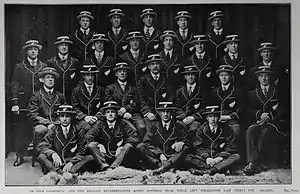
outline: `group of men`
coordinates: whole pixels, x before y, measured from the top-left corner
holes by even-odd
[[[239,48],[240,40],[238,34],[227,34],[222,21],[224,15],[222,11],[214,11],[208,16],[213,28],[210,33],[197,35],[192,33],[187,24],[192,17],[188,11],[179,11],[175,17],[178,27],[178,31],[166,30],[162,33],[154,26],[157,15],[152,8],[142,10],[140,16],[144,26],[142,30],[127,32],[120,23],[125,15],[121,9],[111,9],[108,15],[112,25],[107,34],[96,34],[89,24],[95,19],[89,11],[82,11],[77,17],[80,26],[71,38],[67,36],[59,36],[54,43],[57,47],[57,54],[44,63],[38,58],[43,46],[36,40],[28,40],[23,47],[26,58],[15,66],[11,84],[11,110],[17,118],[16,133],[16,148],[17,156],[14,166],[18,166],[25,162],[23,157],[32,135],[35,150],[38,154],[37,159],[42,166],[43,172],[55,171],[59,173],[68,172],[75,173],[93,169],[97,171],[109,170],[122,165],[134,168],[153,169],[153,174],[160,174],[172,168],[189,170],[194,174],[208,174],[223,173],[231,169],[240,159],[243,145],[246,144],[247,165],[244,169],[245,174],[252,175],[269,166],[263,162],[267,152],[269,160],[275,157],[274,148],[267,149],[270,145],[274,146],[280,137],[286,135],[281,131],[279,121],[289,118],[289,100],[282,96],[286,90],[289,79],[288,71],[274,61],[273,54],[276,49],[271,42],[263,42],[258,49],[261,59],[259,64],[251,66],[244,60]]]

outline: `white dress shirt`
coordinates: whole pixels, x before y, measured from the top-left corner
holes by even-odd
[[[98,61],[101,60],[102,60],[102,59],[104,55],[104,51],[99,52],[95,50],[94,54],[95,52],[95,56]]]
[[[188,92],[193,93],[193,90],[194,92],[196,85],[196,81],[195,83],[191,85],[188,83],[187,82],[187,86]]]
[[[88,35],[90,30],[90,28],[89,28],[85,30],[81,27],[80,26],[80,30],[83,34]]]
[[[49,94],[49,91],[51,95],[52,94],[54,90],[54,88],[50,89],[44,86],[43,86],[46,92]]]
[[[196,57],[199,59],[203,59],[205,54],[205,51],[201,53],[196,52]]]
[[[94,84],[88,85],[85,81],[84,84],[86,88],[90,95],[91,95],[91,92],[92,94]],[[90,87],[90,91],[89,89]]]
[[[121,29],[121,27],[117,28],[114,28],[113,26],[112,30],[114,33],[114,34],[118,35],[120,33]]]
[[[170,125],[171,121],[170,121],[167,123],[163,121],[162,122],[162,126],[166,128],[167,132],[169,129]]]
[[[213,30],[216,35],[222,35],[223,29],[224,28],[222,28],[218,30],[214,29]]]
[[[62,130],[65,137],[66,139],[69,132],[70,128],[70,124],[66,127],[65,127],[61,125]]]
[[[226,85],[221,85],[223,91],[227,91],[230,85],[230,83]]]
[[[139,51],[141,50],[136,50],[136,51],[132,49],[130,49],[130,51],[132,55],[134,58],[135,59],[137,59],[139,55]]]
[[[111,123],[107,121],[108,127],[110,128],[114,128],[115,126],[116,121],[115,121]]]
[[[58,53],[58,55],[61,61],[62,60],[66,60],[68,58],[68,54],[64,55],[63,55],[60,53]]]
[[[229,52],[230,53],[228,53],[231,59],[232,59],[232,61],[234,56],[236,60],[238,56],[238,53],[233,54]]]
[[[156,80],[155,78],[156,76],[158,81],[160,77],[160,74],[153,74],[151,71],[150,73],[154,80]]]
[[[211,132],[216,133],[218,128],[218,125],[214,126],[213,127],[210,123],[209,125],[209,129],[210,127]]]
[[[169,50],[164,49],[165,56],[168,56],[168,52],[171,59],[172,57],[173,49]]]
[[[154,31],[155,30],[153,26],[152,26],[149,28],[145,26],[144,27],[144,34],[148,33],[147,32],[147,29],[149,29],[149,33],[151,37]]]
[[[263,62],[264,66],[266,66],[271,67],[272,63],[272,61],[268,62],[268,63],[264,61]]]
[[[33,60],[31,58],[27,57],[27,59],[31,66],[36,66],[37,64],[37,60],[38,62],[37,58]]]

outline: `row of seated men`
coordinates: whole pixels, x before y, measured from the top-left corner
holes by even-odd
[[[234,67],[227,65],[221,65],[216,72],[220,80],[220,86],[207,95],[202,92],[198,81],[199,71],[194,65],[184,67],[183,73],[186,80],[186,84],[177,90],[175,96],[172,90],[172,84],[169,86],[164,75],[160,73],[162,62],[162,57],[157,54],[148,56],[147,62],[150,73],[144,76],[139,79],[137,89],[127,81],[127,72],[131,70],[126,62],[117,63],[113,69],[117,78],[117,82],[106,87],[105,91],[95,83],[96,76],[99,71],[96,66],[90,63],[84,65],[81,71],[83,79],[72,92],[71,102],[76,112],[75,120],[78,127],[88,133],[99,127],[96,123],[103,122],[103,115],[99,109],[105,105],[103,101],[112,100],[117,101],[121,107],[116,113],[121,117],[132,122],[131,126],[136,129],[138,140],[142,142],[144,141],[153,123],[159,119],[156,110],[161,101],[169,100],[174,101],[176,109],[175,119],[181,121],[187,129],[188,141],[193,142],[196,132],[205,121],[205,118],[202,113],[206,104],[218,104],[221,108],[221,113],[220,120],[234,135],[235,140],[239,139],[240,127],[239,119],[243,105],[242,95],[238,88],[234,86]],[[271,68],[267,66],[259,66],[255,73],[258,80],[258,87],[253,91],[249,91],[247,102],[248,108],[247,112],[256,122],[253,128],[252,124],[247,131],[247,138],[257,138],[257,130],[263,131],[263,137],[259,136],[259,145],[255,142],[247,141],[247,146],[251,150],[247,153],[249,162],[245,172],[251,171],[250,174],[259,170],[259,166],[258,162],[261,154],[261,148],[264,152],[264,145],[272,140],[276,141],[276,135],[282,135],[275,122],[284,112],[284,105],[277,93],[272,77],[274,74]],[[39,143],[48,131],[56,125],[55,110],[58,106],[65,103],[65,97],[59,92],[54,89],[55,82],[60,76],[56,71],[56,69],[51,67],[45,67],[42,71],[38,72],[38,76],[43,86],[37,91],[33,95],[29,101],[26,115],[33,125],[35,133],[34,138],[34,143]],[[15,163],[16,167],[24,162],[22,156],[18,155]],[[13,106],[12,110],[20,115],[20,110],[18,106]],[[29,44],[28,48],[36,47],[39,48],[37,43],[33,44]],[[160,170],[164,171],[170,167],[169,166]],[[271,139],[265,137],[266,133]],[[255,154],[251,152],[260,152]]]

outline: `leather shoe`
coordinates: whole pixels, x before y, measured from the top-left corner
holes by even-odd
[[[259,172],[259,171],[255,164],[250,162],[251,163],[247,163],[249,164],[244,168],[243,172],[248,176],[254,175],[254,174]]]
[[[168,170],[171,165],[171,163],[170,162],[166,162],[162,164],[160,168],[159,166],[159,168],[154,170],[153,173],[153,175],[158,175],[163,173],[167,171],[168,171]]]
[[[17,157],[13,165],[14,167],[22,165],[25,161],[24,161],[23,157]]]

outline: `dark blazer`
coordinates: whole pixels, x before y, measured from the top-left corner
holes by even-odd
[[[158,53],[162,48],[162,45],[160,39],[161,32],[155,27],[153,28],[155,28],[149,40],[147,41],[145,37],[146,36],[144,32],[144,28],[141,29],[142,35],[144,36],[143,41],[143,46],[145,54],[145,56]]]
[[[113,68],[115,64],[115,59],[114,61],[113,57],[109,56],[106,55],[106,51],[101,61],[99,63],[97,60],[95,56],[94,51],[91,56],[91,63],[95,65],[99,71],[100,72],[96,75],[95,82],[96,84],[101,86],[104,87],[111,84],[115,82],[115,75],[113,71]]]
[[[52,123],[56,123],[58,118],[56,111],[57,111],[59,106],[65,104],[65,97],[59,92],[55,90],[53,92],[50,96],[43,87],[42,88],[34,93],[29,102],[27,110],[28,110],[27,114],[29,118],[29,119],[33,124],[34,125],[48,125]]]
[[[145,63],[145,54],[141,49],[138,57],[136,61],[130,51],[127,51],[118,57],[118,61],[122,62],[126,62],[129,65],[130,69],[128,72],[128,80],[131,84],[136,85],[140,77],[147,74],[149,71],[146,64]]]
[[[223,30],[222,35],[216,35],[212,28],[208,33],[207,31],[207,36],[209,41],[207,47],[208,45],[207,49],[210,54],[211,57],[212,55],[213,62],[216,63],[225,55],[225,51],[224,50],[226,47],[226,45],[221,43],[225,40],[225,39],[228,34],[228,32],[224,27]]]
[[[146,113],[152,112],[153,114],[157,113],[155,108],[158,106],[159,102],[166,101],[173,101],[174,95],[174,90],[170,82],[167,82],[166,78],[161,74],[158,81],[154,80],[151,74],[149,74],[139,78],[137,90],[138,88],[138,97],[140,104],[140,110],[143,115],[148,114]]]
[[[118,35],[116,36],[110,27],[109,31],[107,32],[107,36],[110,41],[106,43],[107,47],[108,55],[113,57],[115,61],[116,59],[117,61],[117,56],[120,55],[128,49],[128,44],[126,40],[127,34],[128,34],[122,26],[122,28]]]
[[[204,95],[202,90],[200,88],[198,83],[191,96],[188,95],[187,87],[186,83],[185,85],[178,89],[176,92],[175,104],[179,109],[177,112],[177,118],[181,120],[182,120],[188,116],[192,116],[195,117],[196,121],[198,121],[202,123],[204,120],[201,114],[204,108],[205,108],[204,101]]]
[[[85,59],[90,58],[90,57],[93,50],[92,47],[93,45],[91,40],[95,32],[93,29],[90,29],[89,33],[86,38],[85,36],[84,38],[82,31],[79,29],[77,29],[73,35],[72,38],[73,41],[72,50],[71,52],[73,57],[76,57],[79,61],[81,64]]]
[[[68,57],[66,61],[62,61],[58,56],[56,56],[47,60],[48,67],[52,67],[56,69],[57,73],[59,73],[60,77],[59,78],[55,80],[55,89],[63,94],[69,103],[70,103],[70,99],[71,97],[72,91],[76,86],[80,78],[80,65],[78,60],[72,57]],[[64,66],[65,63],[65,68]]]
[[[80,82],[77,87],[73,90],[72,94],[71,103],[74,108],[76,112],[76,119],[78,120],[82,120],[87,116],[95,116],[99,119],[100,119],[102,115],[99,111],[104,102],[104,91],[103,87],[95,85],[94,83],[92,95],[90,97],[88,92],[83,82]]]
[[[171,155],[176,153],[176,151],[171,148],[172,145],[177,142],[184,142],[185,146],[189,146],[189,143],[187,139],[187,129],[185,125],[181,122],[173,120],[171,122],[168,131],[163,128],[161,120],[157,121],[152,122],[150,130],[149,128],[144,136],[143,143],[146,144],[156,155],[163,154],[166,156],[170,157]]]
[[[116,101],[120,106],[125,108],[127,112],[131,113],[131,114],[136,112],[137,110],[137,99],[138,97],[136,87],[127,83],[124,92],[118,82],[116,82],[110,85],[105,88],[105,101]]]
[[[27,109],[28,103],[32,95],[38,90],[42,87],[42,83],[39,80],[38,73],[42,71],[47,65],[44,63],[40,61],[38,61],[37,65],[33,68],[29,63],[27,59],[26,59],[16,65],[13,72],[11,83],[11,102],[12,106],[14,105],[18,105],[20,109],[20,111],[26,111]]]
[[[178,53],[180,53],[182,59],[186,59],[192,55],[192,51],[191,48],[193,46],[188,43],[193,39],[194,33],[189,29],[188,28],[188,33],[186,38],[184,40],[180,34],[179,29],[176,32],[176,33],[178,37],[176,46]]]
[[[85,155],[86,145],[85,137],[84,132],[82,129],[78,128],[78,126],[71,124],[70,129],[68,133],[67,138],[63,135],[63,131],[61,127],[61,125],[57,124],[57,125],[49,130],[45,136],[37,146],[37,150],[39,154],[44,154],[50,158],[53,153],[57,153],[61,159],[64,164],[70,162],[74,164],[75,164],[81,161]]]
[[[86,136],[87,142],[97,142],[103,145],[105,148],[107,152],[107,156],[110,157],[115,156],[116,151],[118,147],[123,146],[126,144],[131,144],[134,148],[137,144],[138,142],[138,138],[135,127],[134,129],[131,124],[129,126],[128,121],[117,119],[113,130],[109,129],[108,125],[106,121],[99,121],[92,129],[87,132]]]
[[[226,158],[233,154],[237,153],[236,149],[236,145],[234,143],[234,135],[233,131],[226,127],[226,125],[222,125],[222,126],[219,124],[216,134],[212,133],[210,128],[208,122],[205,122],[196,132],[196,136],[193,142],[193,147],[195,155],[199,156],[204,162],[207,158],[212,157],[210,158],[221,157]]]

